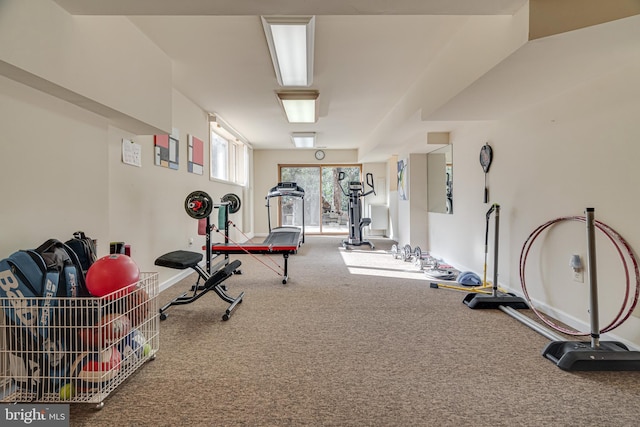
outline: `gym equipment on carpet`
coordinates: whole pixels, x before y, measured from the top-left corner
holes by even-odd
[[[459,274],[457,280],[460,284],[473,287],[482,285],[482,279],[475,273],[470,271],[466,271]]]
[[[640,274],[636,257],[627,242],[613,229],[594,219],[594,208],[586,208],[584,217],[565,217],[554,220],[540,226],[530,235],[522,249],[520,260],[520,272],[523,289],[528,300],[529,299],[525,281],[525,269],[527,256],[533,242],[543,230],[558,222],[568,220],[577,220],[586,222],[587,240],[587,272],[589,283],[589,295],[590,333],[581,333],[569,330],[556,325],[531,306],[532,309],[544,323],[559,331],[569,335],[582,336],[590,335],[590,342],[580,341],[567,341],[559,337],[551,337],[552,341],[543,349],[543,356],[556,364],[559,368],[569,371],[640,371],[640,352],[630,350],[625,344],[615,341],[600,341],[600,334],[611,330],[619,326],[629,317],[636,307],[640,290]],[[599,325],[598,292],[596,266],[596,249],[595,228],[601,230],[615,246],[624,266],[627,286],[625,298],[618,314],[609,325],[601,329]],[[630,292],[631,288],[627,263],[620,245],[624,247],[635,271],[635,294],[631,297]],[[523,322],[544,335],[545,328]]]
[[[370,225],[371,219],[362,217],[362,199],[372,193],[375,195],[375,190],[373,180],[373,173],[366,173],[366,183],[372,189],[366,192],[364,190],[364,183],[359,181],[350,181],[347,193],[341,183],[346,177],[345,172],[339,172],[338,181],[343,194],[349,198],[349,237],[341,243],[346,250],[350,246],[354,246],[369,245],[372,250],[374,246],[370,241],[363,239],[363,234],[362,229],[366,226]]]
[[[271,255],[280,254],[283,256],[284,266],[282,273],[276,270],[271,269],[282,276],[282,283],[286,284],[288,280],[288,261],[289,255],[297,253],[300,243],[300,230],[296,227],[280,227],[272,230],[261,244],[245,243],[241,244],[237,243],[217,243],[210,246],[212,253],[220,255],[237,254],[262,254]]]
[[[267,208],[269,234],[278,229],[278,232],[290,232],[293,236],[297,235],[299,237],[298,246],[304,242],[305,236],[305,202],[304,198],[305,194],[305,190],[294,182],[280,182],[274,187],[272,187],[265,198],[267,202],[266,206]],[[302,208],[302,227],[292,226],[286,226],[274,227],[272,230],[271,222],[270,199],[275,198],[281,198],[284,197],[293,197],[301,200]]]
[[[401,259],[406,262],[409,262],[415,257],[421,256],[421,249],[417,246],[414,251],[409,244],[404,245],[401,249],[397,244],[393,244],[391,248],[391,253],[394,259]]]
[[[433,268],[435,266],[440,262],[425,251],[424,253],[418,245],[414,249],[413,254],[414,264],[422,270]]]
[[[430,268],[423,271],[426,277],[432,280],[447,281],[452,281],[456,280],[458,273],[452,266],[444,264],[436,264]],[[453,287],[453,285],[447,285],[439,283],[430,283],[430,287],[435,288],[440,286],[445,287]]]
[[[492,295],[492,285],[483,285],[481,284],[476,286],[467,284],[468,283],[462,283],[458,280],[460,276],[458,274],[458,279],[454,276],[448,279],[443,279],[439,278],[439,280],[457,280],[458,285],[454,284],[435,282],[430,282],[430,287],[435,289],[442,288],[459,291],[476,294],[481,294]]]
[[[463,300],[464,304],[473,309],[498,309],[501,307],[510,307],[514,309],[525,309],[529,308],[526,302],[522,298],[499,291],[498,286],[498,257],[499,227],[500,205],[495,202],[486,214],[485,249],[485,255],[483,284],[481,287],[471,288],[472,292],[468,294]],[[494,276],[490,294],[484,292],[488,286],[486,279],[488,246],[488,238],[489,220],[491,215],[495,210],[494,239],[494,265],[493,270]]]
[[[228,278],[233,275],[235,270],[241,265],[241,261],[235,260],[218,270],[210,276],[199,264],[202,259],[203,254],[189,251],[177,250],[163,255],[155,260],[155,265],[182,270],[190,268],[197,272],[199,277],[197,283],[191,288],[192,294],[186,292],[176,298],[167,304],[160,308],[160,320],[164,320],[168,317],[165,312],[170,306],[188,304],[195,301],[208,292],[212,290],[224,301],[230,304],[221,318],[225,321],[229,319],[235,306],[243,301],[244,291],[236,299],[229,296],[221,284]],[[201,280],[203,280],[203,284],[199,285]]]
[[[497,241],[499,206],[495,203],[489,210],[486,215],[485,236],[485,247],[483,273],[483,278],[480,280],[478,275],[469,271],[461,272],[455,277],[450,278],[449,280],[457,280],[457,284],[434,282],[430,282],[430,287],[435,289],[442,288],[464,292],[468,293],[463,302],[466,302],[467,298],[472,299],[475,294],[484,294],[488,296],[493,296],[495,286],[487,281],[487,266],[488,248],[489,226],[490,217],[493,212],[497,210],[496,219],[496,243]],[[497,287],[496,293],[503,297],[508,295]],[[440,265],[436,260],[431,269],[441,269]],[[473,303],[472,308],[491,308],[489,307],[476,307],[475,304],[481,301],[477,301]],[[496,244],[496,263],[497,261],[497,242]],[[497,283],[497,277],[494,277],[494,283]],[[497,265],[494,272],[497,276]],[[443,279],[438,280],[447,280]]]
[[[432,256],[427,252],[423,252],[419,246],[416,246],[411,254],[415,266],[425,273],[425,275],[433,278],[437,278],[440,280],[455,280],[458,276],[459,271],[455,269],[452,265],[446,264]]]
[[[291,182],[280,182],[277,186],[272,188],[266,197],[269,222],[269,234],[261,244],[229,242],[228,221],[224,221],[225,227],[224,234],[218,229],[214,230],[224,235],[225,239],[225,243],[217,243],[208,246],[212,253],[217,255],[242,254],[249,254],[282,277],[282,283],[286,284],[288,280],[288,259],[290,254],[295,254],[304,240],[304,190],[295,183]],[[292,226],[284,226],[271,228],[270,217],[270,205],[269,200],[274,197],[284,197],[284,195],[302,199],[302,227]],[[254,254],[264,254],[269,255],[280,254],[283,256],[284,268],[279,267],[280,271],[272,268],[257,258]],[[223,222],[222,218],[219,223]]]
[[[405,254],[403,249],[399,248],[400,247],[396,244],[393,244],[391,248],[391,253],[393,258],[396,259],[403,258]]]
[[[171,306],[191,303],[210,291],[214,291],[222,300],[230,304],[222,317],[224,321],[228,320],[237,304],[241,303],[244,296],[244,291],[238,297],[234,298],[227,294],[225,287],[221,284],[236,272],[241,265],[241,261],[237,260],[229,262],[228,255],[224,256],[224,261],[212,268],[211,263],[212,254],[211,245],[211,224],[210,215],[215,207],[219,210],[219,222],[224,221],[226,232],[224,236],[228,236],[228,224],[227,219],[232,207],[239,210],[239,197],[235,206],[233,200],[224,201],[220,203],[214,203],[210,196],[205,191],[194,191],[188,195],[185,201],[185,210],[189,216],[195,219],[206,219],[206,243],[205,247],[206,265],[206,270],[199,265],[203,257],[203,253],[180,250],[167,253],[155,259],[155,265],[182,270],[192,268],[198,275],[197,282],[191,288],[191,293],[185,292],[159,309],[160,320],[164,320],[168,317],[165,311]]]
[[[419,268],[429,279],[433,280],[448,281],[455,280],[458,275],[458,271],[452,266],[448,264],[442,263],[427,253],[424,253],[418,245],[413,250],[408,243],[400,249],[397,244],[393,244],[390,251],[394,259],[401,259],[405,262],[409,262],[413,261],[415,266]],[[438,287],[438,284],[432,282],[431,287]]]

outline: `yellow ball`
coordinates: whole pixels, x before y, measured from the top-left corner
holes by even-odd
[[[73,383],[69,383],[62,386],[59,391],[59,395],[61,400],[68,400],[72,399],[75,395],[75,388]]]

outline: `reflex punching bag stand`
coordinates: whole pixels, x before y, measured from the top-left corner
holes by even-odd
[[[362,199],[366,196],[372,193],[375,195],[375,190],[373,182],[373,173],[366,173],[366,183],[372,189],[364,193],[364,183],[357,181],[349,181],[348,193],[344,188],[340,182],[345,179],[345,172],[339,172],[338,181],[343,194],[349,198],[349,238],[342,242],[343,247],[353,246],[368,245],[373,249],[374,245],[367,240],[363,239],[362,228],[371,224],[371,218],[362,218]]]
[[[494,203],[486,214],[485,245],[485,252],[484,271],[483,286],[488,285],[486,280],[489,227],[490,215],[495,212],[494,237],[494,262],[493,273],[494,275],[491,294],[475,293],[470,293],[463,299],[463,303],[473,309],[500,309],[504,307],[509,307],[513,309],[527,309],[529,308],[524,299],[510,294],[503,293],[498,290],[498,254],[499,232],[500,204]]]

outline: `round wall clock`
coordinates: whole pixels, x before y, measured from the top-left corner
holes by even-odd
[[[315,158],[318,160],[323,160],[325,158],[325,154],[323,150],[317,150],[315,153]]]

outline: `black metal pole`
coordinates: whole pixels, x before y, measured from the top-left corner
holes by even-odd
[[[206,272],[211,275],[211,259],[212,255],[211,240],[211,232],[212,234],[210,216],[209,214],[206,218],[206,229],[205,242],[206,248],[205,246],[206,266]]]
[[[266,204],[268,216],[268,224],[269,234],[271,231],[271,227],[270,210],[270,199],[267,195],[266,200]]]
[[[587,265],[588,277],[590,288],[590,310],[591,332],[591,347],[595,349],[600,348],[599,314],[598,311],[598,296],[597,283],[596,260],[595,230],[594,219],[594,208],[586,208],[585,214],[586,214],[587,243],[588,247],[587,256]]]
[[[496,297],[498,290],[498,257],[499,249],[498,251],[499,241],[499,227],[500,207],[498,204],[494,204],[495,208],[495,214],[494,237],[494,268],[493,291],[493,296]]]

